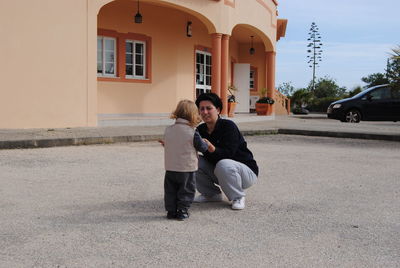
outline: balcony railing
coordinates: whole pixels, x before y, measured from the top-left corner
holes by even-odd
[[[275,90],[274,98],[275,102],[275,114],[278,115],[290,114],[290,99],[286,96],[277,90]]]

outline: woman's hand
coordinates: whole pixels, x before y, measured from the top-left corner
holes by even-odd
[[[204,138],[203,137],[204,142],[206,142],[208,146],[208,150],[211,154],[212,153],[215,151],[215,147],[211,142]]]

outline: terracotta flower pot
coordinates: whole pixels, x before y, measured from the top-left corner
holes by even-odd
[[[270,104],[264,103],[257,103],[255,104],[256,108],[256,111],[257,115],[267,115],[270,108]]]
[[[237,103],[235,102],[228,102],[228,117],[234,117],[234,114]]]

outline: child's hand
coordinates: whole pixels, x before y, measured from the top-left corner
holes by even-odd
[[[208,151],[211,153],[213,153],[215,151],[215,147],[211,142],[204,138],[203,139],[206,144],[207,142],[208,147]]]
[[[158,140],[158,141],[163,147],[165,145],[164,140]]]

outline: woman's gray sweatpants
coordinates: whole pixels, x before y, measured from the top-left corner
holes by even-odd
[[[249,167],[242,163],[229,159],[220,160],[215,166],[208,162],[204,157],[200,156],[199,159],[199,168],[196,174],[196,186],[198,191],[205,196],[212,196],[221,193],[221,189],[229,200],[234,200],[245,196],[244,189],[248,188],[257,181],[257,176]]]

